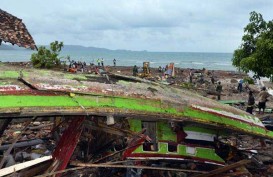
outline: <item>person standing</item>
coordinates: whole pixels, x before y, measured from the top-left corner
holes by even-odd
[[[266,90],[266,87],[262,87],[262,89],[260,93],[258,95],[258,102],[259,100],[258,106],[259,110],[259,114],[261,113],[261,109],[263,110],[262,112],[263,114],[266,107],[266,101],[268,101],[267,98],[271,96]]]
[[[214,76],[211,76],[211,82],[214,86],[215,81]]]
[[[98,57],[97,62],[98,66],[100,66],[100,62],[101,62],[99,58]]]
[[[192,69],[191,71],[190,69],[189,76],[189,82],[192,83],[193,77]]]
[[[103,68],[104,64],[104,59],[102,57],[101,61],[101,65]]]
[[[255,102],[255,97],[254,99],[253,92],[251,91],[249,91],[248,103],[246,111],[247,112],[251,114],[252,114]]]
[[[133,71],[133,76],[137,76],[138,70],[137,66],[135,65],[134,64]]]
[[[214,86],[215,80],[214,75],[214,71],[212,71],[211,74],[211,82]]]
[[[221,96],[222,88],[221,82],[219,81],[216,87],[217,97],[218,100],[221,100]]]
[[[114,67],[116,66],[116,61],[115,57],[113,61]]]
[[[238,84],[237,90],[241,93],[242,91],[243,84],[243,80],[241,78]]]

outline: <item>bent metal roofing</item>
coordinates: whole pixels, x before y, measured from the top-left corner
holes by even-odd
[[[20,47],[35,49],[37,49],[37,48],[34,41],[32,37],[28,31],[25,25],[22,21],[22,19],[20,19],[0,9],[0,45],[2,41],[7,42],[8,42],[14,45],[15,44],[19,46]]]

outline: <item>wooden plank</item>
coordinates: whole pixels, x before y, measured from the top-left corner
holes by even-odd
[[[43,162],[34,166],[32,166],[28,168],[21,170],[18,174],[18,176],[23,177],[30,177],[40,174],[42,174],[45,170],[46,169],[51,165],[51,161],[49,160],[50,161]]]
[[[47,161],[53,158],[51,157],[53,156],[43,156],[45,157],[38,158],[34,160],[29,161],[22,163],[11,166],[6,168],[0,169],[0,177],[16,172],[21,170],[38,164],[39,163]]]
[[[209,177],[217,175],[220,176],[218,175],[229,170],[231,170],[235,168],[237,168],[241,166],[245,165],[251,162],[251,160],[241,160],[241,161],[234,163],[230,165],[227,165],[223,167],[219,168],[215,170],[210,171],[208,174],[204,174],[193,176],[196,177]]]
[[[152,121],[142,121],[142,125],[144,129],[145,128],[146,130],[144,134],[151,138],[152,142],[151,143],[151,149],[152,151],[156,151],[158,150],[157,139],[157,131],[156,122]]]
[[[194,173],[204,173],[206,174],[208,172],[194,170],[190,170],[182,169],[172,168],[156,167],[144,166],[126,165],[116,165],[102,164],[84,163],[73,161],[69,164],[72,165],[82,167],[101,168],[126,168],[141,169],[156,170],[173,171],[187,172]]]
[[[115,130],[110,128],[100,127],[91,125],[87,125],[85,124],[84,126],[92,130],[101,131],[105,132],[106,133],[112,134],[120,136],[126,136],[126,134],[120,131]]]
[[[41,129],[47,127],[49,127],[53,125],[53,123],[48,123],[50,124],[41,125],[37,126],[29,127],[30,130],[36,130]]]
[[[45,177],[54,175],[64,173],[69,171],[73,171],[83,169],[86,167],[74,167],[76,168],[71,168],[67,169],[54,172],[48,173],[42,175],[34,176],[37,177]]]

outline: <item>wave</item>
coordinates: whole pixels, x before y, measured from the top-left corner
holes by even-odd
[[[199,65],[204,65],[204,63],[200,62],[191,62],[192,64]]]
[[[231,66],[233,64],[229,63],[214,63],[214,65],[227,66]]]

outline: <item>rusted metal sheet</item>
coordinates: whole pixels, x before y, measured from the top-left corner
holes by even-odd
[[[18,45],[20,47],[30,48],[34,50],[34,49],[38,49],[37,48],[34,41],[32,37],[28,31],[25,25],[22,21],[22,19],[20,19],[12,15],[7,12],[0,9],[0,40],[6,42],[10,42],[10,43]]]
[[[52,172],[57,171],[64,170],[69,162],[70,159],[76,147],[80,137],[82,130],[82,124],[85,119],[85,116],[77,116],[69,123],[69,127],[64,131],[62,136],[59,142],[52,155],[54,161],[53,164],[53,168],[49,171]]]

